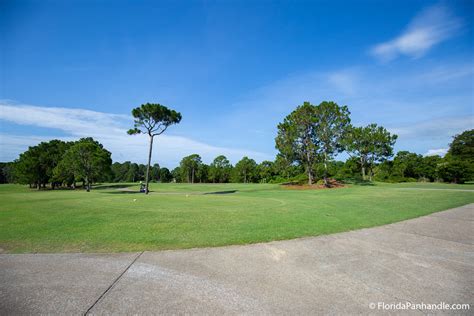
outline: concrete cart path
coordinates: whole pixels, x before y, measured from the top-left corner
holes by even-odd
[[[0,314],[111,314],[322,314],[356,314],[381,312],[376,308],[370,310],[370,304],[407,302],[431,304],[446,303],[470,303],[471,311],[460,311],[465,314],[474,313],[474,204],[411,220],[374,228],[324,236],[250,245],[170,251],[118,254],[44,254],[0,255]],[[423,314],[429,311],[413,310],[414,314]]]

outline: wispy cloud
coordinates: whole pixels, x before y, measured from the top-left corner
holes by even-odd
[[[423,155],[426,156],[434,156],[438,155],[443,157],[447,152],[448,150],[448,148],[441,148],[437,149],[430,149]]]
[[[247,147],[247,144],[260,144],[259,149],[265,152],[276,154],[274,138],[276,136],[278,123],[296,107],[306,101],[317,104],[325,100],[338,102],[343,105],[343,99],[349,99],[358,89],[357,69],[350,68],[334,71],[322,72],[312,71],[301,73],[294,73],[256,88],[245,95],[231,105],[231,110],[215,117],[215,129],[238,131],[231,136],[232,144],[241,147]]]
[[[474,73],[474,66],[471,62],[459,65],[439,65],[417,76],[412,77],[415,84],[416,82],[421,83],[424,85],[429,84],[437,84],[451,81],[454,82],[459,79],[471,76],[472,77]]]
[[[357,94],[359,87],[357,83],[359,78],[356,72],[351,70],[344,70],[342,71],[335,72],[328,74],[328,82],[337,90],[347,96],[352,96]]]
[[[470,88],[474,74],[474,68],[470,60],[449,60],[433,62],[425,60],[412,67],[403,69],[397,68],[380,70],[380,65],[357,66],[325,72],[310,72],[290,75],[285,78],[267,84],[246,95],[237,103],[233,104],[234,111],[221,116],[217,121],[218,127],[239,130],[238,137],[232,140],[235,144],[258,140],[264,146],[262,150],[269,152],[273,150],[277,124],[297,106],[308,100],[316,105],[323,100],[332,100],[341,105],[348,105],[351,112],[351,117],[354,125],[365,125],[371,123],[377,123],[386,127],[400,136],[395,149],[415,151],[421,154],[432,148],[444,148],[450,141],[452,136],[474,126],[472,114],[473,96]],[[257,134],[252,127],[257,127],[263,133]]]
[[[461,20],[453,14],[446,5],[438,4],[427,8],[420,13],[413,19],[404,32],[395,38],[386,42],[381,43],[375,46],[371,49],[371,53],[382,61],[389,61],[401,55],[406,55],[414,58],[418,58],[424,55],[434,46],[446,40],[455,35],[457,31],[461,28],[462,24]]]
[[[138,162],[144,162],[148,148],[148,139],[144,136],[131,136],[126,133],[127,128],[132,125],[132,118],[128,116],[80,109],[45,107],[13,103],[8,101],[0,101],[0,119],[21,125],[53,129],[58,131],[58,137],[49,137],[35,135],[27,136],[8,134],[0,134],[0,145],[1,149],[0,161],[12,160],[28,147],[44,141],[52,139],[72,140],[82,137],[93,137],[102,143],[105,147],[111,151],[115,161],[121,161],[130,160]],[[157,138],[154,148],[154,159],[166,166],[176,166],[182,157],[194,153],[200,154],[205,162],[209,162],[218,155],[224,154],[234,163],[246,155],[259,161],[272,158],[268,155],[251,150],[220,147],[211,145],[185,137],[164,134]]]
[[[358,83],[359,79],[357,70],[352,69],[342,69],[331,72],[308,72],[289,75],[285,78],[271,82],[254,90],[239,101],[233,104],[235,111],[227,115],[234,121],[243,122],[254,119],[260,122],[264,119],[267,120],[271,119],[280,120],[296,107],[305,101],[309,101],[316,104],[325,100],[334,100],[334,96],[338,96],[339,99],[351,97],[359,88]]]
[[[474,116],[470,115],[471,116],[436,118],[429,120],[418,122],[412,122],[403,126],[393,128],[389,128],[391,132],[396,134],[405,139],[414,138],[422,138],[434,140],[439,138],[444,139],[449,138],[465,130],[470,129],[474,126]]]
[[[42,107],[15,103],[7,101],[0,101],[0,119],[16,123],[16,124],[57,129],[75,136],[83,136],[87,134],[97,136],[107,136],[116,133],[121,133],[124,131],[123,127],[127,122],[131,122],[131,118],[124,115],[105,113],[82,109],[65,108],[57,107]]]

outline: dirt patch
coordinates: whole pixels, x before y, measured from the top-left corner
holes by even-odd
[[[288,184],[282,184],[282,187],[286,189],[299,190],[309,190],[330,189],[343,188],[347,186],[345,184],[334,179],[329,179],[328,182],[329,182],[329,186],[328,187],[323,184],[315,184],[311,185],[305,184],[296,184],[292,183]]]

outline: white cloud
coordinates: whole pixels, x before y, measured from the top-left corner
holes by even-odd
[[[309,72],[296,74],[292,74],[283,79],[274,81],[264,86],[257,88],[238,102],[233,104],[234,111],[227,115],[226,125],[229,121],[246,122],[249,120],[255,120],[254,124],[247,124],[249,125],[258,126],[266,121],[275,120],[272,124],[273,127],[285,116],[289,114],[297,106],[303,104],[304,101],[308,101],[314,104],[318,104],[323,101],[339,101],[334,99],[335,95],[339,99],[348,98],[354,95],[359,88],[358,83],[359,79],[357,70],[352,68],[350,69],[342,69],[332,72]]]
[[[239,130],[239,134],[231,135],[233,143],[249,144],[259,142],[267,153],[274,149],[274,138],[277,132],[276,126],[288,114],[305,101],[309,101],[316,104],[324,100],[330,100],[349,107],[353,124],[360,125],[375,123],[389,128],[398,135],[397,149],[415,151],[422,154],[431,148],[441,148],[446,146],[454,134],[473,127],[472,107],[473,101],[471,87],[474,72],[471,60],[442,60],[435,63],[426,60],[413,67],[403,69],[395,68],[390,71],[380,71],[380,65],[357,66],[325,72],[312,72],[294,74],[282,79],[271,82],[254,90],[232,106],[233,111],[223,113],[215,118],[215,125],[224,129]],[[258,127],[259,133],[255,131]]]
[[[16,124],[58,129],[76,136],[92,135],[97,136],[107,136],[116,133],[124,132],[120,126],[127,122],[131,122],[131,118],[123,115],[105,113],[82,109],[77,109],[54,107],[43,107],[21,104],[17,104],[6,101],[0,101],[0,119],[16,123]]]
[[[464,117],[455,117],[437,118],[420,122],[412,122],[403,126],[393,128],[389,128],[390,132],[397,134],[401,138],[407,139],[412,138],[436,139],[451,137],[465,130],[471,129],[474,125],[474,116],[466,116]]]
[[[422,84],[426,86],[426,84],[439,84],[441,83],[459,80],[466,77],[472,77],[474,73],[474,66],[471,62],[458,65],[439,65],[413,78],[413,83],[416,84],[417,82]]]
[[[336,89],[345,95],[352,96],[356,94],[359,88],[357,84],[358,78],[356,74],[351,71],[341,71],[337,72],[331,73],[328,76],[328,82],[333,85]]]
[[[462,23],[459,18],[455,17],[446,6],[439,4],[430,7],[424,10],[414,18],[405,31],[397,37],[388,41],[377,45],[372,48],[371,53],[382,61],[389,61],[401,55],[407,55],[416,58],[420,57],[427,53],[432,47],[452,37],[460,28]]]
[[[448,149],[449,148],[440,148],[438,149],[429,149],[427,153],[424,154],[424,156],[434,156],[436,155],[443,156],[447,153]]]
[[[237,102],[231,103],[230,110],[217,113],[213,119],[214,123],[213,128],[219,128],[223,130],[238,131],[231,133],[229,140],[236,146],[249,147],[253,144],[259,144],[259,150],[273,154],[272,160],[276,152],[274,139],[277,133],[277,126],[279,122],[299,105],[306,101],[317,104],[323,101],[334,101],[345,106],[344,100],[354,96],[359,88],[358,68],[354,67],[330,72],[319,72],[315,71],[291,74],[284,78],[270,82],[265,85],[256,88],[240,98]]]
[[[29,146],[35,145],[40,142],[52,139],[72,140],[82,137],[92,137],[100,142],[112,153],[114,161],[123,161],[128,160],[144,163],[148,152],[148,138],[143,135],[131,136],[126,133],[128,127],[132,125],[132,118],[128,116],[80,109],[44,107],[13,103],[8,101],[0,101],[0,119],[21,125],[55,129],[60,131],[57,137],[35,136],[25,136],[4,134],[0,134],[0,143],[1,151],[0,160],[7,161],[15,158]],[[212,159],[221,154],[226,155],[234,164],[244,156],[248,156],[259,161],[272,158],[266,154],[244,149],[237,149],[214,146],[185,137],[163,134],[155,139],[153,159],[163,165],[171,167],[177,165],[183,156],[195,153],[200,154],[205,162],[209,163]]]
[[[0,134],[0,162],[6,162],[11,161],[18,158],[19,153],[23,152],[30,146],[32,146],[44,141],[48,141],[52,139],[60,139],[64,141],[70,141],[78,139],[74,137],[57,137],[35,136],[22,136],[16,135]]]

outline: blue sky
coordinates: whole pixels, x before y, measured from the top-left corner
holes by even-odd
[[[208,164],[218,154],[226,154],[234,163],[246,154],[258,161],[275,158],[274,140],[277,124],[298,105],[306,101],[317,104],[326,99],[350,106],[354,125],[377,123],[400,135],[395,149],[412,151],[422,154],[443,153],[454,134],[474,127],[473,1],[467,1],[201,1],[19,1],[0,2],[0,161],[11,161],[29,146],[50,138],[71,139],[92,135],[113,153],[114,160],[145,162],[147,154],[146,137],[125,135],[125,130],[131,126],[130,109],[147,102],[161,103],[182,112],[182,123],[172,127],[155,144],[153,159],[166,166],[175,167],[184,155],[199,153]]]

